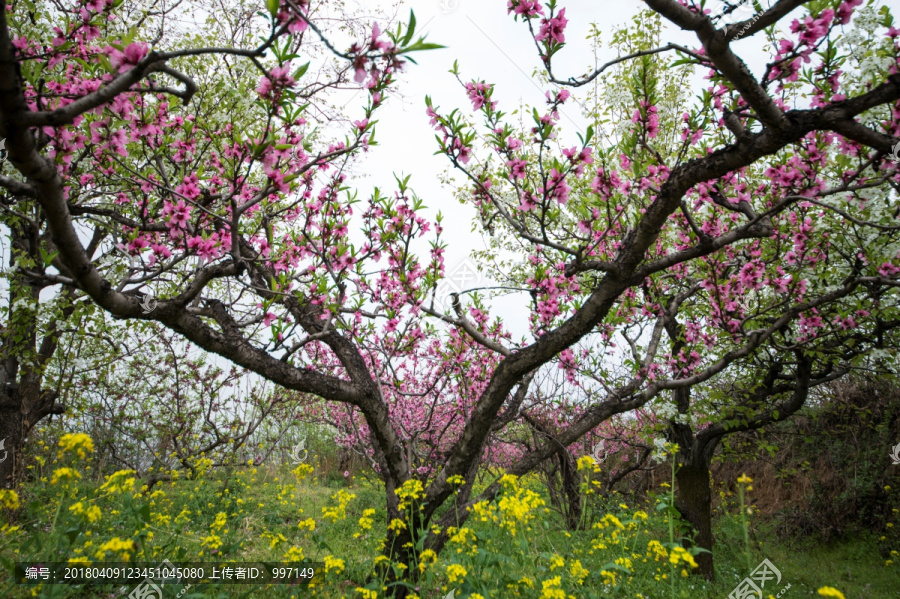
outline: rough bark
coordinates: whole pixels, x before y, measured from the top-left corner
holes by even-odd
[[[685,463],[676,470],[676,507],[681,515],[690,525],[694,532],[693,544],[706,550],[695,557],[699,567],[698,573],[712,582],[715,578],[713,558],[713,549],[714,541],[711,518],[711,497],[709,463],[702,455],[691,463]]]
[[[15,488],[21,480],[24,470],[22,455],[25,441],[30,430],[41,420],[49,415],[63,413],[65,407],[55,401],[58,396],[55,391],[41,388],[45,366],[57,349],[59,340],[57,321],[51,321],[43,331],[43,336],[39,338],[38,310],[27,307],[37,305],[42,287],[13,272],[10,279],[7,328],[0,329],[0,440],[5,448],[0,452],[0,486],[7,489]],[[39,233],[24,222],[9,222],[11,254],[9,268],[14,268],[16,256],[24,255],[36,260],[40,258],[38,249],[42,242]],[[62,308],[61,317],[66,318],[73,312],[70,302]],[[63,291],[63,301],[71,299],[70,292]]]

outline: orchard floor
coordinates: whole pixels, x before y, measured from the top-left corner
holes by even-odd
[[[311,587],[197,584],[190,588],[170,583],[161,588],[162,598],[303,597],[375,599],[385,596],[381,581],[372,578],[384,538],[385,515],[383,492],[360,476],[320,478],[309,467],[253,468],[205,473],[194,480],[166,481],[143,493],[127,472],[95,480],[74,465],[39,473],[19,490],[17,514],[5,508],[5,516],[12,519],[0,535],[0,597],[131,597],[138,585],[26,585],[13,583],[11,569],[15,561],[68,562],[207,562],[317,562]],[[421,569],[414,597],[444,599],[452,590],[456,598],[516,597],[550,599],[605,597],[664,599],[672,597],[726,599],[751,569],[767,558],[782,576],[765,582],[763,598],[823,597],[816,591],[824,586],[840,590],[847,599],[900,598],[900,559],[885,559],[876,548],[876,537],[868,535],[826,547],[811,541],[780,539],[749,516],[751,546],[748,557],[736,497],[729,498],[715,518],[717,580],[713,585],[690,574],[692,556],[671,548],[666,494],[649,496],[640,506],[619,501],[588,501],[584,530],[566,532],[536,479],[507,478],[499,501],[479,506],[467,523],[457,529],[440,557],[425,551],[411,567]],[[405,496],[412,505],[419,490],[410,485]],[[388,565],[402,570],[407,565]],[[150,594],[139,599],[158,599]]]

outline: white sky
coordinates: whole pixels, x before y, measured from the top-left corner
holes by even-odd
[[[392,174],[412,175],[409,185],[425,203],[431,218],[440,210],[444,218],[445,265],[448,276],[465,261],[474,249],[484,249],[480,235],[470,232],[475,209],[454,199],[454,187],[440,183],[441,175],[449,175],[462,185],[463,176],[451,170],[447,156],[433,154],[438,149],[434,131],[425,112],[425,96],[429,95],[442,115],[458,107],[467,115],[472,115],[471,105],[458,81],[449,71],[456,60],[462,81],[481,80],[496,85],[493,99],[499,101],[499,109],[510,113],[521,105],[545,106],[545,90],[531,75],[540,64],[535,46],[524,22],[516,22],[508,15],[505,0],[407,0],[400,3],[397,13],[404,21],[412,8],[418,21],[417,35],[427,35],[427,41],[444,45],[445,49],[414,54],[417,65],[410,64],[401,75],[402,85],[395,86],[402,96],[394,92],[377,114],[376,138],[380,144],[357,164],[364,176],[355,180],[362,198],[376,185],[389,194],[397,187]],[[606,39],[614,26],[622,26],[645,5],[641,1],[603,2],[602,15],[598,15],[597,1],[578,0],[563,2],[569,22],[565,37],[572,44],[555,57],[554,70],[560,76],[581,75],[593,66],[593,56],[586,38],[590,30],[590,19],[604,18],[600,25]],[[505,323],[515,338],[528,334],[528,294],[518,294],[492,301],[494,314],[504,314]],[[560,112],[564,139],[576,142],[576,133],[584,131],[586,124],[577,105],[570,101]],[[475,123],[482,123],[481,115],[475,115]],[[394,12],[383,2],[388,14]],[[470,283],[462,288],[480,286]]]
[[[427,34],[427,41],[445,45],[445,49],[415,54],[418,65],[409,65],[403,75],[402,98],[393,94],[378,114],[377,138],[380,144],[359,164],[371,184],[389,190],[395,187],[393,172],[411,174],[410,185],[432,211],[442,211],[448,244],[446,259],[448,272],[479,245],[479,237],[469,232],[474,211],[453,199],[453,188],[440,185],[439,178],[450,164],[445,156],[432,154],[438,149],[426,112],[424,97],[428,94],[444,114],[457,107],[471,115],[471,105],[454,76],[448,72],[456,59],[462,81],[481,80],[496,84],[494,99],[499,101],[501,111],[510,112],[522,103],[540,106],[545,102],[544,90],[531,76],[539,62],[536,49],[524,23],[514,21],[507,13],[505,0],[407,0],[400,5],[399,14],[405,17],[411,7],[416,13],[419,33]],[[579,75],[594,63],[589,44],[584,40],[589,31],[589,20],[598,18],[597,1],[579,0],[564,2],[570,22],[565,35],[573,44],[559,55],[558,75]],[[622,25],[645,4],[637,0],[604,3],[602,29],[607,33],[615,25]],[[577,104],[567,104],[562,118],[563,127],[572,138],[584,127]]]
[[[461,80],[481,80],[496,85],[493,99],[499,101],[499,110],[509,113],[522,105],[545,106],[545,90],[531,75],[541,66],[536,48],[525,23],[514,21],[507,11],[506,0],[404,0],[395,11],[404,21],[412,8],[419,24],[416,35],[427,34],[427,41],[441,44],[447,48],[414,54],[419,65],[410,64],[401,76],[402,82],[388,100],[377,113],[376,138],[380,144],[357,164],[364,176],[353,181],[363,198],[375,185],[390,194],[396,187],[393,174],[411,175],[410,186],[435,215],[439,209],[444,217],[445,264],[447,276],[467,258],[472,250],[484,247],[480,235],[470,232],[475,209],[454,199],[452,186],[440,184],[441,174],[448,174],[463,185],[463,177],[449,168],[449,161],[444,155],[433,155],[437,148],[434,132],[425,113],[425,96],[429,94],[442,115],[456,108],[471,116],[471,105],[455,77],[448,72],[457,60]],[[565,9],[569,22],[565,33],[567,46],[554,57],[554,73],[560,78],[583,75],[595,67],[591,44],[587,39],[592,21],[599,27],[604,46],[599,57],[600,64],[617,57],[615,50],[606,46],[614,29],[629,25],[632,17],[647,6],[640,0],[559,0],[558,6]],[[517,294],[492,301],[494,314],[503,314],[507,328],[515,338],[527,334],[528,294]],[[586,123],[576,102],[569,100],[561,112],[561,137],[568,146],[577,144],[576,133],[585,131]],[[754,72],[763,72],[765,56],[758,38],[734,43]],[[695,35],[664,23],[662,42],[676,42],[692,48],[699,45]],[[386,14],[394,14],[393,3],[381,0],[371,4],[382,6]],[[570,88],[576,101],[584,94],[580,90]],[[735,13],[736,21],[749,16]],[[762,0],[763,7],[775,0]],[[475,123],[483,122],[478,114]]]

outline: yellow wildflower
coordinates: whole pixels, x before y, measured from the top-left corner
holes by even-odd
[[[561,576],[556,576],[556,577],[542,582],[542,592],[539,599],[566,599],[565,593],[561,588]]]
[[[425,549],[419,556],[419,561],[418,568],[421,573],[423,573],[429,564],[434,564],[437,560],[437,555],[434,551],[430,549]]]
[[[135,470],[120,470],[107,477],[105,483],[100,488],[101,491],[105,491],[109,494],[132,492],[134,491],[134,485],[136,480],[134,476]]]
[[[323,519],[329,519],[333,522],[339,520],[343,520],[346,516],[346,508],[350,501],[356,497],[356,495],[350,493],[343,489],[341,489],[332,496],[332,500],[337,501],[337,505],[332,507],[322,507]]]
[[[818,589],[818,594],[825,597],[829,597],[835,599],[845,599],[844,594],[838,590],[832,587],[826,586]]]
[[[95,557],[101,561],[105,558],[107,552],[112,551],[120,553],[120,558],[124,561],[129,561],[130,557],[130,552],[135,550],[136,547],[134,542],[129,540],[125,540],[118,537],[114,537],[109,541],[102,545],[99,550],[95,553]]]
[[[584,568],[579,560],[570,560],[570,567],[569,571],[573,578],[577,581],[579,585],[583,584],[585,578],[590,574],[589,570]]]
[[[302,561],[304,557],[303,549],[296,546],[293,546],[284,554],[283,561],[288,562]]]
[[[55,470],[51,479],[51,484],[55,484],[60,481],[65,482],[72,480],[80,479],[81,475],[75,470],[71,468],[65,467]]]
[[[673,548],[669,556],[669,560],[673,565],[677,565],[679,561],[683,561],[689,564],[694,568],[698,567],[698,565],[691,554],[682,547],[678,546]]]
[[[68,433],[61,437],[58,444],[61,449],[60,454],[74,452],[79,458],[84,459],[88,453],[94,453],[94,446],[91,438],[87,435],[83,433]]]
[[[577,460],[577,471],[588,470],[592,470],[595,463],[593,456],[585,455]]]
[[[403,520],[395,518],[391,520],[390,524],[388,526],[388,530],[394,531],[398,532],[407,528],[406,524]]]
[[[332,556],[325,556],[324,561],[325,567],[325,571],[329,572],[334,569],[338,574],[343,571],[345,567],[345,563],[343,559],[339,559]]]
[[[313,518],[307,518],[306,520],[302,520],[298,522],[298,528],[302,530],[307,529],[312,532],[315,528],[316,523]]]
[[[12,490],[0,489],[0,505],[8,509],[18,509],[20,505],[18,494]]]
[[[301,464],[291,471],[299,482],[306,478],[314,470],[312,466],[308,464]]]
[[[395,493],[400,500],[399,507],[401,510],[405,510],[412,506],[414,501],[424,496],[424,487],[421,481],[417,479],[409,479],[402,484],[400,488],[396,489]]]
[[[460,580],[464,579],[467,574],[467,570],[461,565],[457,564],[452,564],[447,566],[446,570],[449,582],[454,583]]]
[[[218,535],[212,534],[205,538],[201,544],[201,546],[207,546],[213,549],[217,549],[222,546],[223,542],[221,538]]]

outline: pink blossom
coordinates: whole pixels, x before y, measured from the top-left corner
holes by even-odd
[[[538,0],[508,0],[508,13],[514,13],[518,16],[523,16],[526,18],[531,18],[543,13],[543,9]]]
[[[283,88],[289,88],[294,86],[296,82],[290,73],[290,62],[281,66],[273,67],[270,71],[268,76],[263,76],[260,80],[256,90],[261,96],[268,96],[272,91],[276,91]]]
[[[134,42],[125,47],[124,51],[120,51],[110,46],[105,49],[109,57],[111,65],[121,73],[131,69],[147,56],[148,52],[148,47],[145,43],[139,42]]]
[[[561,44],[565,42],[564,32],[567,25],[568,21],[565,17],[565,7],[555,16],[549,19],[542,19],[540,31],[534,38],[539,41],[544,41],[549,39],[551,44]]]
[[[506,163],[509,169],[511,176],[516,179],[525,179],[525,168],[527,164],[525,160],[519,159],[514,159]]]

